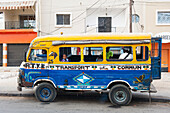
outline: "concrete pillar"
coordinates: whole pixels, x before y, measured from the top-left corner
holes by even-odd
[[[168,72],[170,72],[170,49],[168,49]]]
[[[3,67],[7,67],[7,44],[5,43],[3,43]]]

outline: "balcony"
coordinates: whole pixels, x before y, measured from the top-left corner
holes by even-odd
[[[33,21],[6,21],[5,24],[5,29],[35,29],[36,25],[36,24],[35,20],[31,20]]]
[[[101,27],[96,27],[96,32],[104,32],[102,33],[107,32],[116,32],[116,27],[111,27],[103,26]]]

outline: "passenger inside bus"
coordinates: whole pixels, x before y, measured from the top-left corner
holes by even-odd
[[[31,61],[46,61],[47,59],[47,51],[43,49],[32,49],[30,54],[29,59]]]
[[[59,50],[59,60],[62,62],[80,62],[81,58],[80,48],[78,47],[60,47]]]
[[[114,52],[110,51],[110,47],[107,47],[106,50],[106,59],[110,59],[110,57],[113,57],[113,53]]]
[[[118,46],[114,46],[112,47],[107,47],[106,50],[106,60],[109,61],[117,61],[132,60],[133,59],[132,48],[133,47],[127,46],[129,47]]]
[[[122,60],[127,59],[128,60],[133,59],[133,56],[131,52],[131,47],[125,47],[123,48],[123,52],[119,57],[119,59]]]
[[[47,51],[46,50],[42,50],[42,53],[38,54],[36,54],[36,56],[39,60],[37,61],[46,61],[47,59]]]
[[[62,62],[69,62],[68,58],[67,58],[66,54],[63,54],[63,57]]]

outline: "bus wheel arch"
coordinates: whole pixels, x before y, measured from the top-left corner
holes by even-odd
[[[48,79],[38,79],[40,80],[36,80],[34,83],[33,87],[37,86],[42,83],[47,83],[51,84],[54,88],[57,88],[53,81]]]
[[[111,89],[113,86],[118,85],[118,84],[127,86],[130,90],[131,89],[130,84],[126,81],[120,81],[114,80],[116,81],[112,81],[108,84],[107,89]]]

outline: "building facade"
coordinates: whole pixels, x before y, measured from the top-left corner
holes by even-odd
[[[154,37],[155,36],[162,37],[162,57],[161,61],[162,65],[162,71],[166,71],[170,72],[170,6],[170,1],[166,0],[160,0],[156,2],[154,1],[146,2],[145,5],[145,25],[144,23],[145,29],[144,27],[144,32],[148,33],[152,33]]]
[[[18,47],[22,49],[28,47],[29,43],[33,39],[37,36],[68,34],[73,34],[96,33],[129,33],[130,16],[129,15],[129,0],[0,0],[0,46],[1,50],[0,55],[0,66],[3,63],[2,58],[7,59],[7,65],[11,66],[16,64],[21,58],[11,58],[11,54],[13,56],[16,54],[23,54],[24,52],[20,53],[12,51],[18,50]],[[164,71],[170,71],[170,46],[168,42],[170,42],[169,34],[170,30],[170,0],[134,0],[132,7],[132,29],[133,33],[150,33],[154,36],[161,36],[165,37],[163,42],[162,55],[162,66]],[[4,56],[2,53],[3,44],[5,49],[7,44],[7,52],[4,52]],[[22,57],[23,55],[19,55]]]
[[[129,0],[68,0],[52,0],[48,1],[44,0],[40,0],[40,34],[41,36],[48,35],[54,35],[59,34],[62,32],[64,34],[72,34],[93,33],[104,33],[102,32],[111,33],[128,33],[129,31]],[[143,31],[142,30],[139,25],[138,23],[134,22],[133,26],[134,26],[133,30],[135,33],[139,33]],[[143,15],[144,5],[144,4],[136,6],[136,10],[137,10],[139,15]],[[143,19],[139,20],[143,23]],[[143,18],[143,16],[140,17]]]
[[[0,0],[0,49],[1,47],[0,56],[0,65],[5,67],[8,66],[19,66],[20,64],[24,59],[24,54],[28,47],[30,42],[36,37],[37,37],[37,32],[34,31],[35,28],[36,30],[36,0]]]

